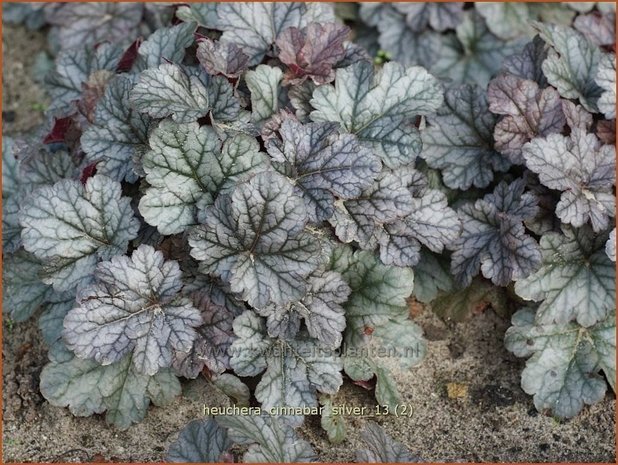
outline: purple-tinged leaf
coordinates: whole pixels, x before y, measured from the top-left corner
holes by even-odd
[[[240,47],[233,43],[227,43],[218,41],[214,41],[208,38],[203,38],[198,43],[197,53],[197,58],[208,73],[212,75],[222,75],[231,78],[237,78],[247,69],[249,57],[245,55]]]
[[[333,213],[335,197],[342,199],[349,199],[359,196],[364,189],[370,185],[381,170],[381,164],[378,158],[369,150],[361,146],[355,136],[348,134],[341,135],[337,133],[337,123],[313,123],[304,125],[291,118],[285,118],[282,123],[279,132],[281,139],[271,139],[267,144],[267,149],[277,170],[294,180],[298,195],[303,197],[306,203],[310,221],[319,222],[329,218]]]
[[[132,363],[137,372],[151,376],[163,368],[171,366],[173,351],[189,352],[196,337],[195,327],[202,325],[200,313],[187,298],[181,296],[179,292],[182,287],[181,272],[177,262],[164,260],[163,254],[146,245],[142,245],[133,252],[132,257],[118,256],[109,261],[100,263],[95,272],[95,284],[81,290],[78,296],[78,306],[69,312],[65,318],[63,336],[69,349],[82,358],[92,358],[104,366],[118,362],[128,354],[132,354]]]
[[[279,49],[279,59],[288,66],[288,72],[285,79],[292,84],[299,84],[309,77],[317,84],[324,84],[332,81],[335,77],[334,65],[345,57],[344,43],[351,30],[346,26],[335,23],[312,23],[301,29],[294,27],[289,28],[282,32],[275,42]]]
[[[615,207],[615,198],[613,192],[615,181],[615,146],[601,145],[595,135],[586,133],[584,129],[574,128],[569,137],[556,134],[534,139],[523,147],[523,154],[528,168],[539,175],[540,182],[551,189],[563,191],[556,209],[556,215],[565,223],[578,227],[590,222],[594,231],[599,232],[607,229],[610,217],[614,217]]]
[[[454,242],[451,269],[457,281],[464,286],[468,285],[481,269],[483,275],[497,285],[506,286],[512,281],[526,277],[541,265],[541,253],[535,240],[525,232],[523,221],[535,217],[537,210],[537,200],[532,194],[524,193],[525,183],[520,178],[509,185],[503,182],[498,185],[494,192],[475,202],[463,205],[458,211],[463,223],[463,230],[459,239]]]
[[[495,148],[506,156],[513,164],[523,164],[524,160],[521,151],[522,146],[533,138],[538,136],[542,137],[555,133],[560,133],[566,123],[562,108],[560,96],[557,91],[550,87],[541,90],[536,82],[509,75],[501,74],[490,82],[487,93],[490,112],[504,116],[496,125],[494,130]]]

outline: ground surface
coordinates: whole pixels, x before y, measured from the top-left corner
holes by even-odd
[[[417,318],[428,339],[428,356],[419,367],[397,374],[397,380],[405,402],[414,406],[413,418],[374,418],[394,437],[427,461],[450,461],[615,462],[614,426],[615,397],[609,393],[603,402],[584,410],[576,419],[562,423],[536,412],[531,399],[519,388],[519,378],[524,362],[515,358],[504,349],[502,339],[509,322],[489,310],[465,323],[445,325],[426,308]],[[200,391],[195,384],[185,386],[189,396],[180,398],[166,408],[151,407],[145,421],[122,433],[106,425],[103,417],[75,418],[67,410],[50,406],[38,392],[39,373],[46,362],[46,351],[35,321],[17,325],[4,321],[3,376],[3,462],[47,461],[68,462],[105,461],[162,461],[168,446],[184,423],[201,416],[203,403],[213,406],[227,405],[224,398],[209,391]],[[4,28],[4,48],[3,133],[11,134],[33,128],[41,120],[40,105],[45,103],[44,95],[30,76],[34,56],[44,45],[44,35],[17,28]],[[338,446],[330,445],[317,419],[308,418],[301,432],[315,447],[322,461],[350,461],[361,446],[358,434],[367,418],[349,417],[348,422],[348,439]],[[362,388],[347,383],[335,401],[352,406],[374,406],[372,395]],[[449,385],[457,387],[448,397]]]

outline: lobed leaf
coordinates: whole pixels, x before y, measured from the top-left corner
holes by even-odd
[[[114,363],[131,354],[133,368],[137,373],[154,376],[160,369],[171,366],[173,351],[189,352],[196,337],[195,328],[203,323],[199,312],[188,299],[179,295],[182,285],[180,269],[177,262],[165,261],[162,253],[154,250],[151,246],[142,245],[133,252],[132,257],[118,256],[98,265],[95,274],[96,283],[82,290],[77,298],[79,306],[70,311],[65,319],[63,336],[69,349],[82,358],[91,358],[103,365]]]
[[[536,319],[539,324],[548,325],[554,324],[563,325],[575,319],[581,326],[588,327],[606,319],[607,315],[615,308],[615,266],[605,252],[606,236],[593,234],[589,227],[574,229],[566,227],[562,233],[549,233],[541,237],[542,265],[537,272],[516,282],[515,290],[518,295],[526,300],[541,301]]]
[[[20,213],[20,223],[23,229],[22,236],[24,247],[43,263],[42,280],[59,291],[75,289],[78,285],[89,281],[98,261],[107,260],[114,256],[125,252],[129,241],[137,235],[138,223],[133,215],[128,198],[122,197],[120,184],[103,175],[97,175],[88,179],[84,185],[74,180],[62,180],[51,186],[44,186],[37,189],[26,199]]]
[[[348,132],[356,134],[358,138],[380,155],[387,166],[394,168],[413,163],[421,148],[420,138],[412,120],[415,116],[433,113],[442,103],[442,93],[438,81],[425,70],[419,67],[405,68],[399,64],[392,62],[386,64],[376,73],[371,63],[360,61],[347,68],[338,69],[334,86],[318,86],[314,92],[311,104],[315,109],[310,116],[314,122],[338,122]]]
[[[522,309],[513,316],[511,328],[506,333],[505,340],[506,348],[519,357],[530,357],[522,374],[522,387],[525,392],[534,396],[534,404],[539,411],[550,408],[554,415],[560,418],[571,418],[578,414],[586,404],[591,405],[602,400],[606,391],[606,381],[598,374],[602,369],[614,389],[616,344],[615,339],[615,316],[611,315],[587,329],[573,323],[535,323],[534,313],[529,309]]]
[[[233,292],[239,293],[252,306],[260,308],[270,303],[284,304],[300,298],[306,291],[305,278],[318,267],[320,258],[318,254],[321,246],[316,238],[303,230],[307,219],[307,215],[303,200],[294,194],[293,188],[287,180],[278,174],[268,171],[256,175],[249,181],[236,187],[230,196],[220,196],[207,212],[205,224],[194,229],[190,235],[191,255],[202,263],[205,270],[229,281]]]

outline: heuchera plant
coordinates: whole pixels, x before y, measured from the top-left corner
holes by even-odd
[[[395,407],[401,398],[390,369],[406,369],[420,362],[426,349],[421,330],[409,317],[407,298],[431,304],[440,317],[461,320],[482,300],[504,311],[507,287],[519,308],[505,337],[506,348],[527,360],[521,383],[538,408],[565,419],[604,397],[608,383],[615,389],[615,81],[614,8],[608,4],[363,4],[347,10],[324,3],[198,3],[183,5],[81,4],[8,4],[4,18],[36,28],[47,22],[58,53],[46,83],[51,100],[46,127],[24,139],[3,138],[3,193],[4,311],[13,321],[24,321],[36,313],[51,359],[41,374],[41,392],[52,405],[67,407],[79,417],[105,412],[108,423],[123,429],[144,418],[149,404],[164,405],[181,393],[180,377],[197,378],[202,372],[235,400],[252,398],[263,408],[324,406],[322,424],[333,442],[345,437],[345,421],[330,414],[331,401],[345,378],[374,387],[377,403]],[[244,461],[310,461],[316,452],[296,434],[302,415],[209,418],[190,423],[169,450],[169,461],[227,460],[233,444],[247,446]],[[368,447],[357,456],[361,462],[420,461],[373,424],[363,433]],[[252,393],[240,378],[255,378]]]

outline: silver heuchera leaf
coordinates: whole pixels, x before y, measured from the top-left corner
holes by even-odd
[[[576,416],[586,404],[591,405],[603,399],[607,386],[599,371],[603,371],[614,389],[616,355],[615,324],[615,316],[611,315],[591,327],[585,329],[575,323],[553,324],[539,324],[534,322],[534,312],[529,309],[522,309],[513,316],[511,328],[507,331],[505,338],[505,347],[519,357],[530,357],[522,374],[521,385],[525,392],[534,396],[534,403],[538,411],[550,409],[554,415],[560,418],[570,418]]]
[[[251,93],[252,121],[256,123],[264,122],[279,111],[281,92],[280,83],[283,77],[283,72],[277,67],[273,67],[266,65],[258,65],[255,70],[248,71],[245,75],[245,80]]]
[[[614,11],[601,11],[583,15],[578,15],[573,24],[574,28],[586,36],[587,39],[596,45],[601,46],[612,46],[615,42],[616,31],[615,28],[615,8]],[[608,3],[609,6],[615,6]]]
[[[294,180],[297,192],[305,200],[310,221],[319,222],[329,218],[333,212],[335,198],[349,199],[359,196],[364,188],[368,187],[381,169],[380,160],[369,150],[361,146],[352,134],[337,135],[337,123],[318,123],[302,124],[291,118],[287,118],[282,122],[279,132],[281,139],[271,139],[265,144],[277,170]]]
[[[150,68],[154,68],[164,63],[172,63],[181,64],[185,56],[185,49],[189,47],[193,44],[196,27],[195,23],[190,22],[188,23],[182,23],[171,27],[158,29],[139,46],[138,53],[133,69],[142,71]]]
[[[343,382],[341,373],[342,363],[334,351],[302,333],[290,340],[274,339],[268,336],[263,319],[251,311],[246,311],[234,320],[233,327],[237,339],[230,348],[232,369],[240,376],[256,376],[263,372],[261,379],[256,387],[255,396],[266,411],[279,407],[308,407],[317,406],[317,392],[335,394]],[[299,424],[303,419],[284,414],[291,423]]]
[[[151,401],[158,406],[168,405],[182,391],[177,378],[167,369],[162,370],[152,377],[136,373],[133,368],[131,356],[126,357],[117,363],[103,366],[94,361],[69,356],[68,360],[51,362],[44,367],[41,376],[40,390],[43,395],[52,405],[59,407],[68,407],[73,415],[83,417],[106,412],[106,422],[124,431],[134,423],[141,421],[145,416],[148,406]]]
[[[604,54],[600,60],[596,79],[596,83],[604,90],[597,103],[600,112],[604,114],[607,119],[616,119],[616,54]]]
[[[10,319],[16,322],[24,321],[34,314],[39,307],[49,299],[53,292],[49,285],[41,282],[40,275],[42,266],[40,262],[27,252],[19,249],[15,254],[4,255],[3,278],[3,312],[8,315]]]
[[[247,69],[249,57],[242,52],[242,49],[233,43],[225,43],[211,40],[208,38],[203,38],[198,42],[198,46],[196,54],[198,60],[209,74],[214,75],[220,74],[229,78],[237,78]]]
[[[279,58],[288,68],[286,75],[286,81],[295,84],[299,84],[309,77],[317,84],[324,84],[333,81],[335,77],[334,66],[345,57],[346,51],[343,44],[351,30],[346,26],[335,23],[311,23],[302,29],[291,27],[283,31],[276,40],[276,44],[279,48]]]
[[[387,166],[394,168],[413,163],[421,148],[420,138],[417,130],[413,123],[416,116],[430,114],[440,107],[443,101],[441,87],[438,81],[424,69],[419,67],[405,68],[399,64],[392,62],[386,63],[382,69],[375,72],[372,63],[362,61],[345,68],[337,70],[335,86],[318,86],[314,92],[311,104],[315,109],[310,115],[312,120],[317,122],[326,121],[339,122],[347,132],[356,134],[358,138],[380,155]]]
[[[496,149],[507,156],[512,163],[523,165],[524,161],[521,151],[522,146],[533,138],[538,136],[543,137],[553,133],[560,133],[566,122],[562,107],[560,96],[556,90],[550,87],[541,90],[536,82],[509,75],[501,74],[490,82],[487,93],[490,111],[504,116],[497,124],[494,131],[495,145]]]
[[[578,99],[588,111],[596,112],[596,103],[602,91],[595,81],[601,53],[598,47],[589,42],[583,35],[569,27],[556,25],[535,23],[535,27],[539,30],[541,36],[551,47],[542,67],[549,83],[557,89],[561,96],[567,99]]]
[[[176,352],[174,356],[173,368],[182,376],[193,379],[197,377],[206,366],[212,373],[221,373],[230,368],[228,349],[234,338],[232,327],[232,322],[237,313],[228,307],[215,304],[209,293],[202,291],[193,291],[191,297],[194,307],[200,310],[203,323],[196,330],[197,335],[190,352]]]
[[[430,71],[441,78],[447,79],[457,84],[468,83],[475,83],[484,88],[490,79],[500,68],[504,58],[516,52],[519,45],[517,42],[506,42],[493,35],[487,28],[486,23],[480,15],[473,11],[465,14],[463,21],[458,25],[454,34],[448,34],[442,38],[442,44],[438,58],[430,67]]]
[[[131,92],[130,100],[134,108],[155,118],[164,118],[171,115],[175,122],[191,122],[208,114],[210,107],[207,89],[199,78],[194,75],[189,75],[180,67],[173,64],[163,63],[156,68],[148,69],[141,73],[139,80]]]
[[[429,26],[434,30],[442,32],[446,30],[455,28],[463,18],[463,8],[464,4],[460,2],[454,2],[452,3],[392,3],[393,8],[406,15],[406,22],[411,29],[416,32],[421,32]]]
[[[420,259],[418,263],[415,267],[415,278],[413,294],[416,299],[421,302],[427,304],[434,300],[440,293],[450,293],[454,287],[454,282],[450,270],[450,262],[443,257],[434,255],[421,248]]]
[[[476,11],[485,18],[488,27],[491,32],[502,39],[514,39],[518,37],[532,35],[533,31],[531,23],[530,13],[528,5],[524,3],[498,3],[488,2],[475,5]]]
[[[347,300],[351,289],[338,273],[334,272],[315,273],[308,278],[308,285],[307,294],[298,301],[284,306],[271,305],[256,311],[261,315],[267,317],[266,325],[270,336],[286,339],[293,339],[299,331],[301,318],[305,321],[307,331],[311,337],[315,338],[328,347],[335,348],[340,346],[342,339],[342,334],[346,324],[344,310],[341,305]]]
[[[246,416],[219,416],[215,419],[219,425],[228,429],[228,434],[231,440],[235,443],[249,446],[243,458],[244,463],[284,463],[307,462],[315,461],[317,457],[311,445],[297,435],[294,429],[279,416],[254,415]]]
[[[465,85],[446,90],[444,105],[435,116],[428,117],[428,128],[422,132],[423,148],[421,155],[430,167],[441,170],[444,183],[450,188],[466,190],[472,186],[485,187],[494,179],[494,171],[506,171],[511,164],[494,149],[493,133],[497,118],[489,112],[485,92],[477,86]]]
[[[130,76],[119,75],[110,81],[103,95],[97,103],[94,113],[94,121],[83,133],[80,141],[85,154],[86,163],[96,163],[97,173],[106,175],[116,180],[121,181],[125,179],[130,182],[137,179],[133,159],[145,149],[148,132],[151,123],[150,118],[134,111],[130,105],[129,96],[135,80]]]
[[[304,16],[310,6],[302,3],[264,3],[248,2],[246,3],[223,3],[218,6],[218,14],[217,29],[224,31],[221,37],[221,42],[231,42],[237,44],[249,58],[249,67],[258,64],[271,49],[272,45],[283,31],[290,27],[301,27],[305,25],[306,20]]]
[[[421,458],[412,454],[404,445],[399,442],[394,440],[377,424],[373,422],[369,422],[361,434],[361,437],[368,449],[362,449],[357,451],[356,456],[356,461],[360,463],[411,463],[424,462]]]
[[[156,226],[161,234],[176,234],[197,223],[198,210],[210,205],[219,192],[230,187],[257,169],[266,159],[263,153],[259,152],[259,146],[256,140],[239,132],[230,137],[222,144],[216,132],[208,126],[201,126],[197,123],[178,124],[166,119],[151,133],[149,141],[150,150],[145,153],[142,160],[142,167],[149,185],[139,204],[139,210],[149,224]]]
[[[453,245],[451,269],[457,281],[464,286],[469,285],[475,275],[481,270],[483,275],[499,286],[506,286],[512,281],[526,277],[540,267],[541,255],[537,242],[525,232],[523,221],[534,218],[537,212],[537,198],[529,193],[524,193],[525,183],[523,179],[519,179],[508,185],[504,182],[500,183],[493,192],[473,203],[464,204],[458,211],[463,223],[463,230],[460,237]]]
[[[527,44],[520,53],[513,54],[505,59],[502,70],[506,73],[520,78],[535,81],[539,86],[543,88],[547,86],[547,80],[542,69],[542,65],[547,56],[547,50],[548,46],[545,43],[539,36],[535,36],[533,40]]]
[[[616,228],[614,228],[610,234],[605,248],[607,256],[614,262],[616,262]]]
[[[227,431],[223,428],[211,417],[192,421],[185,426],[180,432],[177,439],[170,444],[167,454],[166,460],[170,462],[179,463],[222,463],[222,454],[225,454],[232,445],[232,443],[228,436]]]
[[[107,260],[116,255],[125,253],[129,241],[137,236],[139,224],[132,211],[129,199],[121,196],[121,185],[105,176],[95,175],[83,185],[77,180],[63,180],[51,186],[44,186],[34,191],[24,202],[20,215],[20,222],[23,228],[22,236],[25,248],[43,263],[43,282],[53,285],[56,291],[70,290],[89,280],[99,260]]]
[[[357,241],[362,249],[371,250],[375,248],[382,232],[382,225],[390,223],[411,213],[412,209],[413,197],[408,188],[405,178],[398,173],[384,170],[373,184],[364,189],[360,196],[347,200],[337,202],[333,216],[329,220],[335,228],[335,233],[340,240],[347,243]]]
[[[139,29],[138,25],[142,19],[144,6],[140,4],[124,3],[113,4],[107,3],[76,3],[72,4],[64,4],[59,8],[49,11],[46,17],[47,22],[57,27],[58,35],[58,42],[65,49],[75,48],[107,42],[118,42],[122,40],[132,41],[137,36]]]
[[[72,108],[73,102],[80,100],[82,93],[82,87],[94,72],[102,70],[115,71],[124,51],[122,47],[117,46],[107,43],[103,43],[96,47],[80,47],[61,51],[56,60],[55,70],[46,76],[45,83],[50,95],[52,103],[49,110],[55,110],[61,113],[69,113]]]
[[[139,373],[151,376],[157,373],[160,369],[171,365],[173,350],[184,352],[191,350],[196,333],[194,328],[202,324],[200,313],[188,299],[179,295],[182,285],[181,272],[177,262],[164,260],[163,254],[146,245],[142,245],[133,252],[132,257],[118,256],[98,265],[95,273],[96,283],[80,291],[78,298],[79,307],[73,309],[65,318],[63,336],[69,349],[73,350],[78,357],[94,359],[104,366],[119,361],[128,354],[132,354],[133,368]]]
[[[606,254],[604,247],[608,236],[593,234],[588,226],[578,229],[564,228],[564,234],[550,233],[543,236],[540,243],[543,254],[543,262],[540,269],[526,278],[516,282],[515,290],[519,296],[527,300],[541,301],[536,319],[539,324],[565,324],[576,319],[579,324],[585,327],[589,327],[603,320],[615,307],[615,265]]]
[[[220,196],[206,214],[206,222],[192,231],[189,241],[192,248],[191,255],[202,263],[205,271],[212,273],[230,282],[232,291],[240,294],[252,306],[260,308],[270,303],[283,304],[297,299],[304,295],[306,288],[305,279],[319,264],[320,243],[314,236],[304,231],[307,215],[303,200],[294,194],[292,185],[282,176],[272,172],[265,172],[256,175],[249,181],[238,186],[230,196]]]
[[[437,253],[441,253],[444,247],[457,239],[462,228],[456,212],[449,208],[445,194],[441,191],[430,189],[423,189],[422,192],[417,192],[413,198],[411,212],[403,218],[384,226],[384,232],[380,237],[380,258],[384,264],[399,266],[416,266],[420,258],[420,244],[424,245],[430,250]]]
[[[192,3],[179,6],[176,11],[176,16],[181,20],[187,22],[196,22],[200,26],[209,29],[215,29],[218,22],[218,12],[219,4],[208,2],[206,3]]]
[[[406,3],[364,3],[360,3],[359,16],[364,22],[371,26],[375,26],[378,32],[379,48],[387,52],[392,59],[406,66],[417,65],[428,67],[433,63],[440,52],[441,44],[440,35],[426,27],[427,13],[436,8],[439,4],[419,4],[419,7]],[[358,36],[356,40],[360,44],[364,41],[371,40],[372,30],[363,30]],[[443,15],[442,18],[450,17],[451,22],[460,20],[459,15]],[[411,9],[410,21],[406,16],[406,9]],[[416,15],[420,6],[420,15]],[[372,50],[373,56],[378,52]],[[362,44],[369,49],[368,44]],[[374,47],[378,49],[378,43]]]
[[[540,182],[551,189],[563,191],[556,209],[556,215],[565,223],[578,227],[590,222],[594,231],[598,232],[607,229],[610,217],[614,217],[615,203],[613,188],[615,181],[615,147],[610,145],[602,145],[594,134],[588,134],[580,128],[573,128],[569,137],[556,134],[534,139],[523,147],[522,152],[528,168],[539,175]]]

